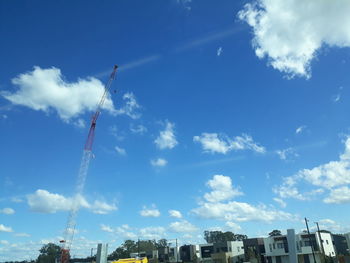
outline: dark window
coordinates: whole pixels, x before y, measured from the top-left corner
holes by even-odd
[[[282,263],[281,256],[276,256],[276,263]]]

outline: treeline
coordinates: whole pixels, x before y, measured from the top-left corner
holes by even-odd
[[[160,248],[168,246],[168,241],[165,239],[161,239],[157,241],[155,240],[126,240],[110,254],[108,256],[108,260],[116,260],[124,258],[129,258],[131,253],[143,252],[156,250]],[[14,261],[2,262],[5,263],[55,263],[55,260],[60,258],[61,248],[57,245],[52,243],[48,243],[42,247],[39,251],[40,253],[38,257],[35,261]],[[230,241],[241,241],[249,237],[245,235],[239,234],[235,234],[229,231],[225,232],[219,231],[204,231],[203,236],[207,243],[214,243]],[[70,259],[70,262],[90,262],[96,259],[96,256],[90,257],[83,258],[78,258]],[[275,230],[271,233],[276,234],[279,234],[274,231],[278,230]]]

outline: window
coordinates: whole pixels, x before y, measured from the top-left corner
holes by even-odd
[[[274,242],[273,245],[273,249],[276,249],[275,244]]]
[[[270,243],[269,246],[270,252],[272,252],[272,245]]]
[[[277,243],[277,248],[279,249],[283,249],[284,248],[284,244],[282,243]]]
[[[327,239],[326,242],[327,246],[329,243]]]

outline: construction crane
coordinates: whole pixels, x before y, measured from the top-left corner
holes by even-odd
[[[92,148],[94,140],[96,124],[102,109],[104,103],[108,95],[112,83],[115,78],[118,66],[115,65],[107,83],[104,88],[104,92],[97,106],[96,111],[92,117],[89,131],[87,139],[84,148],[80,166],[78,176],[76,187],[76,194],[71,208],[69,214],[66,227],[64,234],[64,240],[60,240],[61,246],[61,263],[68,263],[70,256],[70,250],[73,240],[75,231],[76,219],[77,214],[82,196],[85,183],[90,162],[93,155],[92,152]]]

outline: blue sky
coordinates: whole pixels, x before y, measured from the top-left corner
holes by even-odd
[[[303,217],[319,222],[322,227],[338,233],[349,231],[350,173],[349,105],[350,93],[349,87],[350,5],[347,1],[316,1],[289,0],[281,7],[278,1],[257,1],[162,0],[156,1],[59,1],[0,1],[1,64],[0,69],[0,123],[1,127],[0,218],[0,260],[36,259],[40,246],[49,241],[57,243],[62,236],[71,203],[83,148],[92,115],[114,64],[120,66],[109,97],[98,122],[93,150],[94,158],[91,163],[77,220],[77,233],[72,256],[86,256],[98,242],[109,242],[110,252],[126,239],[178,238],[180,243],[203,243],[203,230],[217,229],[246,234],[250,237],[265,235],[273,229],[303,229]]]

